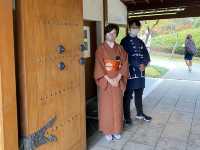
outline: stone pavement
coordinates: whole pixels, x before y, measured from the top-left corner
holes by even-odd
[[[186,67],[185,63],[176,63],[176,66],[169,72],[163,77],[167,79],[171,78],[169,79],[185,80],[200,81],[200,64],[193,64],[192,71],[193,72],[189,72],[187,67]]]
[[[149,123],[137,120],[134,119],[133,126],[125,128],[122,135],[122,139],[118,141],[107,142],[104,138],[102,134],[98,132],[92,137],[88,141],[88,149],[91,150],[200,150],[200,82],[198,81],[181,80],[169,79],[164,79],[150,94],[145,97],[144,102],[144,107],[145,113],[150,114],[154,119]],[[135,109],[133,106],[132,115],[133,119],[136,114]]]
[[[170,70],[163,78],[170,79],[185,80],[200,81],[200,64],[198,64],[194,63],[192,67],[192,72],[189,72],[184,60],[175,62],[176,61],[168,60],[164,60],[156,58],[152,60],[151,65],[156,65],[167,68]]]

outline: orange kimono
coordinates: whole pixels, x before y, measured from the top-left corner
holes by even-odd
[[[116,43],[115,44],[113,48],[110,48],[106,42],[103,42],[96,51],[95,70],[94,74],[96,83],[99,88],[98,100],[99,114],[99,130],[106,134],[120,133],[122,131],[123,125],[123,93],[126,87],[126,84],[128,76],[128,60],[127,53],[125,52],[121,46]],[[106,75],[111,78],[112,78],[116,77],[120,72],[122,75],[122,77],[119,83],[118,87],[113,87],[104,77],[104,75]]]

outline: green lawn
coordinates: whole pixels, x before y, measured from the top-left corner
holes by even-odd
[[[151,65],[147,67],[145,73],[147,77],[159,78],[166,74],[168,71],[168,69],[163,67],[152,65]]]

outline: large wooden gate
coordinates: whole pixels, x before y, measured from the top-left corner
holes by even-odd
[[[86,146],[85,141],[85,107],[84,84],[84,66],[81,65],[79,60],[81,56],[80,45],[82,41],[82,31],[83,27],[82,10],[82,0],[16,0],[16,16],[17,28],[16,32],[17,36],[17,66],[18,82],[20,94],[20,119],[23,142],[25,149],[36,148],[43,150],[84,150]]]
[[[14,53],[13,31],[13,25],[12,4],[12,0],[0,0],[0,150],[17,150],[18,148],[18,140],[17,134],[18,136],[17,127],[17,115],[16,98],[15,77]]]

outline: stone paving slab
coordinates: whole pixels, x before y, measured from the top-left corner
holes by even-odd
[[[161,137],[165,137],[177,139],[181,140],[186,142],[189,135],[190,129],[190,127],[188,125],[182,124],[168,123],[161,136]]]
[[[107,142],[102,134],[98,132],[96,137],[92,137],[90,142],[88,142],[88,150],[200,150],[200,91],[200,82],[186,81],[179,81],[170,79],[163,82],[147,96],[145,97],[144,102],[144,110],[154,118],[150,123],[148,123],[134,119],[136,112],[133,106],[132,110],[133,126],[125,128],[122,135],[122,139],[118,141]]]
[[[170,138],[164,137],[166,138],[161,138],[158,143],[157,148],[156,146],[155,150],[185,150],[186,146],[187,145],[185,141],[179,140],[174,138]]]
[[[124,146],[123,150],[153,150],[153,147],[148,145],[141,144],[137,143],[129,142]]]
[[[144,126],[143,128],[139,128],[135,134],[130,140],[137,143],[148,145],[153,147],[155,146],[157,142],[160,137],[161,133],[163,129],[162,127],[152,126]]]
[[[196,145],[191,145],[186,149],[189,150],[200,150],[200,146]]]

